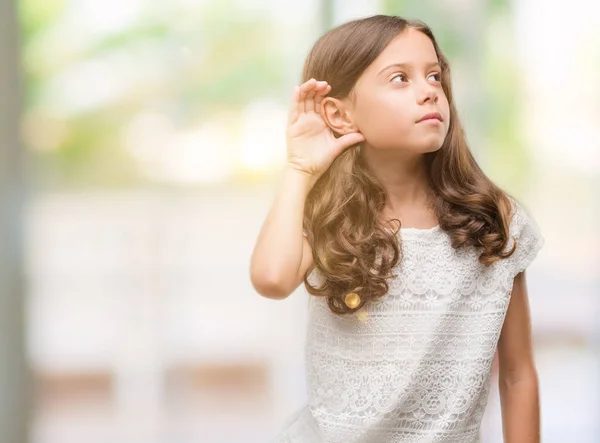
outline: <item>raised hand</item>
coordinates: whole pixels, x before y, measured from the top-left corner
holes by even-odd
[[[322,117],[322,102],[324,98],[330,91],[332,87],[327,82],[311,79],[305,83],[294,88],[290,109],[286,134],[287,146],[288,166],[299,171],[310,175],[317,179],[328,169],[338,155],[349,147],[364,140],[364,136],[358,132],[351,133],[336,138],[331,130]]]

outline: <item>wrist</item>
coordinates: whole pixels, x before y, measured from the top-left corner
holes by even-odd
[[[292,180],[300,182],[306,189],[307,191],[311,189],[318,180],[319,177],[307,172],[297,168],[296,166],[287,164],[284,174]]]

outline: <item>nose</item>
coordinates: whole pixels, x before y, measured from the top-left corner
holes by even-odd
[[[434,86],[427,82],[423,87],[423,88],[420,92],[419,104],[424,104],[428,103],[435,104],[439,101],[439,95],[437,90]]]

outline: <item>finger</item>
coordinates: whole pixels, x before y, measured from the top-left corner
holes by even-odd
[[[335,146],[336,152],[336,156],[342,152],[349,147],[357,144],[358,143],[362,142],[366,139],[362,134],[358,132],[353,132],[355,133],[350,133],[342,136],[337,139]]]
[[[317,103],[317,99],[322,100],[322,95],[327,86],[327,81],[316,81],[315,85],[313,89],[310,94],[307,94],[307,98],[305,106],[306,112],[319,112],[319,107]]]
[[[292,123],[296,121],[298,117],[299,113],[299,104],[298,106],[300,87],[296,85],[293,88],[288,118],[288,123]]]
[[[314,98],[316,93],[317,93],[318,88],[318,84],[315,80],[315,84],[311,84],[311,89],[307,92],[305,102],[305,112],[314,112],[315,108],[315,103]]]
[[[321,112],[321,104],[323,100],[331,90],[331,86],[325,83],[325,85],[315,96],[315,112],[320,114]]]
[[[314,83],[316,83],[315,79],[311,79],[306,82],[300,86],[300,93],[298,107],[300,113],[301,113],[305,112],[305,102],[307,95],[307,93],[311,90]]]

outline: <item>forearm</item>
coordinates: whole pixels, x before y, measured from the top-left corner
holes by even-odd
[[[259,234],[251,259],[251,278],[255,288],[265,288],[261,292],[271,292],[273,298],[279,298],[284,295],[273,295],[285,290],[295,279],[302,260],[303,243],[302,226],[304,207],[307,196],[314,183],[315,179],[309,175],[287,167],[283,174],[282,180],[274,201]]]
[[[526,374],[517,378],[500,374],[499,386],[502,414],[502,419],[504,439],[504,443],[540,443],[540,421],[539,398],[539,389],[537,372],[533,369]]]

